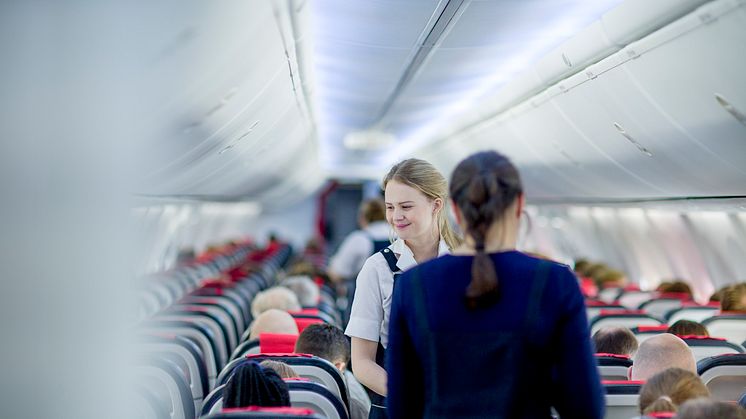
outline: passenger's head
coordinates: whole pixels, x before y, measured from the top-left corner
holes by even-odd
[[[358,217],[358,221],[361,226],[365,227],[371,223],[379,221],[386,221],[386,209],[385,205],[381,199],[370,199],[362,202],[359,209]]]
[[[700,398],[687,401],[681,405],[676,416],[677,419],[746,419],[746,410],[737,406],[726,402],[713,400],[708,398]]]
[[[663,333],[647,339],[641,343],[634,357],[632,366],[630,369],[630,378],[633,380],[647,380],[657,373],[670,368],[679,368],[696,373],[696,362],[692,352],[685,342],[678,337],[668,333]]]
[[[576,274],[580,276],[585,276],[585,273],[588,268],[591,264],[591,262],[586,259],[584,259],[580,258],[580,259],[575,260],[573,269]]]
[[[724,288],[721,294],[721,310],[731,312],[746,312],[746,283],[740,283]]]
[[[265,369],[270,369],[274,371],[283,379],[288,379],[297,378],[301,377],[297,373],[292,367],[287,364],[283,362],[271,360],[267,360],[261,361],[260,366]]]
[[[679,406],[688,400],[700,397],[709,397],[710,393],[697,374],[690,371],[678,368],[670,368],[656,374],[649,378],[645,384],[641,388],[639,400],[639,406],[641,414],[648,414],[658,412],[676,412]]]
[[[322,358],[334,364],[340,371],[344,370],[350,358],[350,345],[342,330],[335,326],[328,324],[322,323],[311,325],[305,328],[298,338],[296,343],[295,352],[309,354]]]
[[[281,282],[282,286],[289,289],[295,293],[299,302],[302,307],[314,307],[318,304],[320,292],[318,287],[314,281],[308,276],[291,276],[293,277],[288,277]]]
[[[253,322],[251,328],[250,339],[257,339],[261,333],[266,333],[292,335],[298,335],[299,331],[296,323],[292,316],[285,311],[276,309],[270,309],[259,315]]]
[[[690,286],[685,282],[678,279],[674,279],[676,280],[663,282],[658,286],[657,291],[664,293],[675,293],[686,294],[690,296],[692,295],[692,291]]]
[[[485,245],[488,235],[500,242],[502,248],[511,248],[515,246],[523,200],[523,188],[518,170],[507,157],[494,151],[486,151],[471,155],[457,165],[452,175],[450,189],[457,219],[465,234],[467,242],[471,242],[476,252],[472,265],[471,281],[466,292],[466,305],[471,308],[487,306],[495,302],[498,296],[498,280],[492,260],[486,253]]]
[[[277,309],[287,311],[296,311],[302,309],[295,293],[286,287],[275,286],[265,291],[258,293],[254,298],[251,305],[251,311],[254,318],[256,318],[264,312],[270,309]]]
[[[694,321],[686,320],[682,319],[677,321],[673,324],[667,329],[667,333],[670,333],[680,337],[683,336],[709,336],[709,333],[706,327],[700,323]]]
[[[430,237],[437,241],[441,236],[450,248],[454,248],[459,244],[459,240],[449,223],[445,207],[448,196],[448,188],[446,180],[436,168],[426,161],[412,158],[403,161],[393,166],[383,180],[386,210],[386,218],[398,236],[405,241],[420,238]]]
[[[598,275],[596,279],[599,287],[601,288],[624,287],[627,283],[627,279],[624,273],[618,270],[608,269]]]
[[[223,408],[233,408],[253,406],[272,407],[290,407],[289,391],[287,385],[277,373],[271,369],[265,369],[255,362],[251,361],[239,364],[234,370],[233,375],[229,378],[223,393]]]
[[[592,337],[595,352],[631,356],[638,350],[638,343],[636,338],[632,332],[627,328],[621,327],[606,327],[598,330]]]
[[[602,263],[596,263],[590,265],[586,270],[585,276],[592,278],[597,284],[600,284],[600,279],[606,272],[610,270],[608,266]]]

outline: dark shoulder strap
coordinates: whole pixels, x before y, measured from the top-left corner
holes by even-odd
[[[393,251],[387,247],[378,252],[383,255],[386,260],[388,265],[391,272],[395,274],[400,273],[400,270],[397,265],[397,259]]]

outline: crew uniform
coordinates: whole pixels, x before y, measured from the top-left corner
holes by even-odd
[[[380,343],[383,349],[388,345],[389,316],[394,284],[394,274],[383,252],[387,250],[399,256],[395,264],[399,271],[404,271],[418,264],[417,263],[412,252],[402,239],[397,239],[395,242],[382,251],[374,254],[366,260],[357,278],[357,286],[350,319],[345,331],[346,335]],[[440,240],[438,250],[438,256],[446,255],[449,251],[446,241]],[[372,402],[374,406],[378,404],[372,397]],[[384,401],[378,399],[379,404]]]
[[[473,256],[445,256],[420,265],[405,273],[397,280],[391,306],[391,323],[386,358],[388,378],[388,414],[390,418],[424,417],[429,418],[469,417],[512,418],[551,418],[549,407],[553,406],[563,418],[603,418],[604,399],[591,345],[583,298],[574,274],[564,265],[531,257],[516,250],[489,254],[497,273],[499,296],[495,305],[469,310],[464,303],[465,290],[470,282]]]

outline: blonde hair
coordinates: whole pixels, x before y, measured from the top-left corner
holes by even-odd
[[[271,360],[265,360],[260,363],[260,367],[274,370],[282,379],[286,379],[301,378],[298,374],[292,367],[287,364],[283,362]]]
[[[431,164],[424,160],[414,158],[410,158],[402,161],[392,167],[388,173],[384,178],[382,184],[384,190],[390,181],[394,180],[418,190],[431,200],[440,198],[443,204],[441,210],[437,213],[436,217],[440,235],[451,250],[459,245],[461,241],[451,226],[447,216],[448,192],[448,185],[446,180],[440,172]]]
[[[670,368],[651,377],[641,388],[639,402],[639,409],[642,414],[648,414],[656,412],[676,412],[679,405],[690,399],[701,397],[710,397],[709,391],[698,376],[694,373],[680,368]]]

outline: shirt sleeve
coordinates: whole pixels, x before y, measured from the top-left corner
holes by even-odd
[[[556,398],[553,403],[561,417],[602,419],[604,415],[605,402],[597,367],[592,348],[584,301],[574,274],[564,266],[560,272],[559,286],[564,297],[561,306],[565,308],[559,320],[558,326],[556,351],[557,357],[555,391]]]
[[[409,272],[403,275],[395,282],[389,324],[389,338],[386,353],[385,368],[387,372],[387,411],[389,419],[402,418],[421,417],[424,410],[424,374],[421,363],[416,351],[406,318],[407,309],[412,307],[412,299],[416,297],[411,294],[411,276]]]
[[[372,251],[368,245],[369,240],[363,236],[363,232],[357,231],[347,236],[343,241],[337,251],[331,259],[329,265],[329,270],[344,278],[352,278],[360,268],[360,264]]]
[[[358,275],[356,282],[356,288],[349,322],[345,331],[345,334],[351,337],[356,337],[372,341],[378,342],[380,338],[380,329],[384,317],[382,295],[378,269],[376,269],[376,264],[375,257],[379,255],[373,255],[367,259]]]

